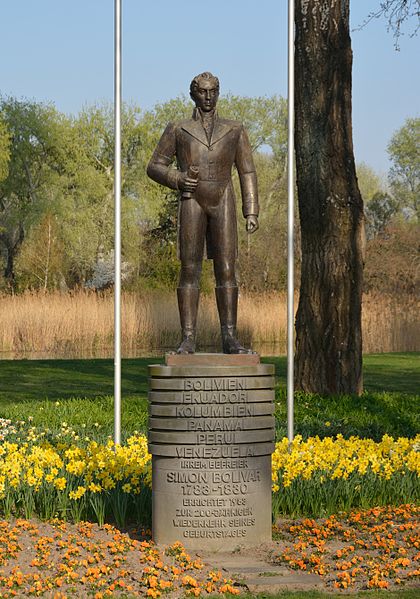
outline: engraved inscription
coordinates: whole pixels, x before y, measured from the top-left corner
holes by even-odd
[[[219,470],[209,472],[207,471],[186,471],[182,470],[172,471],[168,471],[166,475],[166,483],[188,483],[192,484],[201,483],[207,484],[220,483],[238,483],[259,482],[261,479],[261,475],[259,469],[249,469],[241,470],[227,470],[223,471]]]
[[[214,507],[212,506],[223,507],[227,504],[227,500],[223,498],[213,497],[206,497],[204,498],[183,498],[182,503],[185,506]]]
[[[236,437],[234,432],[205,432],[196,434],[196,443],[200,445],[200,444],[209,445],[228,444],[232,444],[236,443]]]
[[[163,491],[173,498],[173,506],[168,521],[174,532],[174,537],[190,542],[199,543],[205,541],[229,540],[233,543],[240,541],[254,542],[256,531],[259,532],[264,511],[270,512],[262,490],[269,494],[270,480],[266,473],[270,471],[270,460],[269,456],[257,457],[232,456],[215,458],[211,457],[214,447],[199,447],[200,457],[185,457],[161,460],[160,476],[156,479]],[[161,487],[159,481],[165,481],[165,485]],[[268,519],[267,536],[270,529]],[[203,455],[201,449],[206,450]]]
[[[253,404],[246,405],[242,404],[228,403],[230,404],[214,405],[177,405],[176,407],[175,416],[182,418],[221,418],[244,417],[251,417],[255,415],[255,408]],[[184,394],[184,401],[186,394]]]
[[[201,419],[189,420],[187,423],[187,431],[229,431],[244,430],[244,424],[242,420],[236,419],[212,419],[209,418],[205,419]]]
[[[229,403],[242,403],[246,402],[248,396],[246,391],[185,391],[183,394],[183,401],[187,404],[207,404],[218,403],[222,404]]]
[[[246,483],[235,483],[233,484],[220,484],[216,485],[196,484],[188,484],[180,485],[180,488],[183,495],[205,496],[213,494],[225,495],[229,496],[244,495],[250,490]]]
[[[255,526],[255,518],[247,517],[249,518],[243,517],[244,518],[239,518],[227,520],[223,519],[179,519],[173,518],[173,525],[176,527],[188,528],[192,529],[197,528],[205,528],[216,529],[220,528],[233,527],[237,528],[242,527]]]
[[[230,507],[226,508],[198,508],[194,509],[186,508],[175,508],[175,517],[181,517],[207,518],[216,517],[225,517],[248,516],[253,516],[253,509],[250,507]]]
[[[208,483],[209,481],[209,473],[205,472],[199,472],[169,471],[166,476],[166,482],[171,483]]]
[[[264,457],[197,458],[163,459],[156,480],[158,486],[173,499],[173,507],[170,511],[169,521],[176,537],[182,539],[219,539],[226,538],[251,540],[261,516],[259,506],[262,481],[268,477],[264,476],[265,467],[269,468],[270,458]]]
[[[179,464],[181,469],[198,469],[202,470],[206,469],[243,469],[248,468],[248,461],[245,459],[219,460],[198,460],[190,459],[188,460],[181,460]]]
[[[161,379],[154,376],[152,383],[149,443],[153,453],[153,486],[154,500],[153,527],[156,538],[171,542],[179,539],[189,548],[231,549],[241,544],[251,544],[270,538],[271,526],[271,452],[274,438],[273,377],[254,376],[255,372],[241,369],[236,372],[224,367],[212,372],[211,368],[192,369],[166,373]]]
[[[213,483],[220,483],[253,482],[259,482],[261,479],[260,471],[248,469],[249,470],[237,470],[217,471],[213,472]]]
[[[205,458],[203,459],[211,458],[218,459],[216,458],[250,457],[254,456],[256,452],[255,446],[243,444],[245,445],[221,446],[212,447],[200,446],[186,446],[176,447],[177,457],[188,458]]]
[[[211,507],[218,506],[216,507],[232,506],[246,506],[246,497],[236,497],[227,499],[223,498],[213,497],[193,498],[187,497],[189,498],[183,498],[182,503],[184,506],[199,507]]]
[[[206,390],[204,391],[240,390],[246,388],[244,378],[234,377],[227,377],[223,378],[204,378],[184,379],[184,389],[197,391]]]
[[[225,529],[209,530],[204,530],[200,529],[192,530],[184,530],[182,535],[186,538],[195,539],[199,538],[204,539],[236,538],[241,538],[246,537],[247,532],[246,529],[237,529],[223,528]]]

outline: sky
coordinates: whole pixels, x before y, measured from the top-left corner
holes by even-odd
[[[209,70],[219,76],[222,93],[251,96],[287,95],[287,0],[213,0],[206,2],[195,0],[123,0],[123,99],[147,109],[158,103],[187,92],[193,75]],[[0,46],[0,94],[54,103],[61,112],[77,114],[83,106],[113,99],[113,0],[15,0],[2,3]],[[385,20],[379,19],[352,33],[354,61],[353,74],[353,121],[356,162],[366,162],[382,175],[388,171],[389,164],[386,148],[394,132],[403,125],[406,118],[419,115],[420,82],[418,65],[420,38],[409,38],[414,26],[410,24],[400,42],[400,52],[395,51],[392,34],[388,32]],[[380,0],[351,0],[351,21],[353,30],[362,23],[370,11],[378,7]]]

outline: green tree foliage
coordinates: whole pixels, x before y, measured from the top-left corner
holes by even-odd
[[[112,105],[102,104],[86,107],[77,117],[67,118],[50,105],[3,97],[0,108],[0,163],[4,175],[0,183],[0,257],[9,287],[18,290],[28,288],[63,289],[86,285],[111,254],[114,243],[114,142]],[[122,231],[123,259],[128,268],[126,286],[176,287],[179,269],[177,254],[177,194],[151,181],[146,174],[146,166],[166,123],[190,116],[194,105],[187,97],[182,96],[143,112],[136,106],[124,105],[122,113]],[[238,204],[239,276],[241,286],[254,291],[285,289],[287,273],[287,191],[286,187],[287,113],[285,101],[279,97],[246,98],[231,95],[221,98],[218,107],[221,115],[242,121],[248,130],[258,174],[261,211],[259,233],[254,236],[247,235],[241,215],[239,181],[234,172],[234,182]],[[396,145],[397,133],[390,145],[395,156],[393,167],[404,164],[404,170],[393,171],[394,183],[387,194],[385,182],[367,165],[362,163],[357,169],[360,187],[367,203],[366,214],[369,239],[380,236],[380,247],[388,244],[390,225],[396,241],[402,233],[395,218],[401,203],[401,191],[415,159],[411,125],[407,143]],[[210,262],[203,268],[202,287],[209,291],[214,285]],[[300,268],[300,230],[298,222],[295,231],[297,272]]]
[[[113,148],[112,119],[109,108],[95,106],[85,110],[76,118],[72,120],[72,128],[73,140],[79,150],[77,154],[73,155],[67,171],[70,181],[62,181],[66,188],[62,198],[60,210],[60,220],[63,240],[69,263],[67,278],[70,286],[84,284],[91,277],[98,255],[103,251],[109,251],[113,244]]]
[[[3,258],[5,281],[10,288],[17,288],[15,261],[20,252],[18,275],[21,279],[21,285],[45,286],[45,280],[38,274],[32,273],[34,252],[44,231],[44,215],[49,214],[54,224],[56,237],[63,249],[59,277],[48,277],[48,286],[57,284],[58,278],[61,286],[83,285],[92,275],[99,256],[111,251],[114,241],[114,211],[113,200],[114,178],[113,166],[114,158],[113,119],[111,106],[104,105],[87,108],[76,118],[67,118],[48,105],[10,98],[0,100],[5,125],[11,134],[10,162],[7,177],[0,184],[0,251]],[[123,250],[138,270],[141,247],[141,220],[142,208],[147,206],[150,198],[141,192],[145,185],[145,165],[151,153],[152,141],[147,147],[146,124],[141,121],[139,109],[124,105],[122,119],[122,204]],[[145,218],[144,227],[150,219]]]
[[[388,146],[388,152],[392,165],[389,172],[389,179],[390,187],[400,209],[408,216],[414,216],[420,223],[420,118],[408,118],[403,125],[393,136]]]
[[[16,270],[19,282],[19,287],[23,289],[28,287],[44,289],[44,291],[65,286],[63,271],[65,272],[66,256],[63,243],[60,237],[60,228],[56,217],[48,211],[38,224],[31,229],[24,241],[16,262]]]
[[[0,184],[0,248],[5,260],[4,276],[9,286],[13,288],[15,284],[15,259],[29,228],[40,216],[45,206],[46,197],[45,192],[51,179],[51,173],[60,171],[60,162],[61,126],[64,119],[52,106],[26,101],[20,101],[10,98],[0,100],[1,112],[11,139],[7,177]]]
[[[361,162],[356,167],[359,188],[365,204],[366,232],[368,240],[384,231],[398,211],[398,206],[393,196],[388,193],[386,183],[367,163]]]
[[[367,203],[378,193],[382,193],[386,191],[386,182],[376,173],[374,169],[364,162],[356,164],[356,169],[359,188],[364,202]]]
[[[251,236],[246,233],[241,217],[239,217],[239,274],[241,286],[253,291],[282,289],[286,287],[287,275],[287,179],[286,164],[283,160],[279,163],[273,154],[255,152],[254,158],[258,176],[260,207],[260,228],[256,235]],[[239,185],[236,185],[238,199],[240,196]],[[298,230],[295,238],[298,242]],[[237,214],[241,214],[239,206]],[[295,258],[299,257],[298,250]]]
[[[180,265],[177,254],[177,198],[172,194],[168,194],[167,202],[164,206],[160,216],[158,224],[150,230],[146,231],[143,243],[143,259],[140,270],[141,274],[141,286],[156,288],[175,288],[178,282]]]
[[[394,198],[389,194],[385,192],[376,192],[365,208],[366,226],[368,239],[384,232],[398,211],[398,205]]]
[[[280,164],[280,168],[284,167],[287,153],[287,103],[282,97],[275,95],[271,97],[244,97],[229,95],[219,100],[218,111],[222,116],[242,122],[246,128],[253,150],[270,150],[274,157]]]
[[[10,148],[11,140],[9,131],[7,125],[3,119],[0,114],[0,183],[7,177],[8,173],[8,168],[10,157]]]

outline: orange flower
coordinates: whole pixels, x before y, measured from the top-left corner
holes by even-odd
[[[238,589],[229,584],[225,584],[219,588],[219,592],[222,593],[239,594],[240,592]]]
[[[172,587],[173,586],[172,582],[163,580],[160,580],[159,585],[161,589],[167,589]]]

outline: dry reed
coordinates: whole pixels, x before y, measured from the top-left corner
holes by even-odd
[[[365,353],[420,351],[420,300],[414,296],[402,294],[397,297],[370,293],[364,296],[362,318],[363,344]]]
[[[26,293],[14,296],[0,295],[0,357],[110,357],[113,350],[113,294],[98,294],[86,291],[71,293]],[[144,355],[174,347],[179,339],[179,320],[174,293],[148,292],[141,295],[127,292],[122,295],[122,351],[125,356]],[[411,298],[396,298],[371,295],[365,295],[363,307],[364,352],[419,351],[420,343],[419,302]],[[286,294],[279,294],[241,295],[239,310],[239,328],[243,342],[252,346],[264,355],[285,353],[286,323]],[[201,349],[218,349],[220,343],[218,321],[214,297],[202,295],[200,306],[198,339]]]

